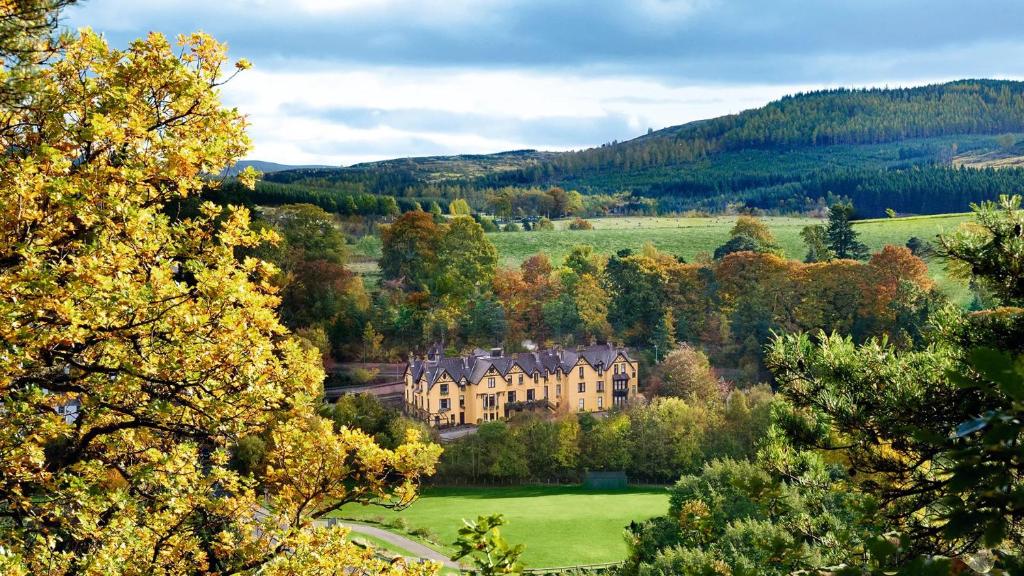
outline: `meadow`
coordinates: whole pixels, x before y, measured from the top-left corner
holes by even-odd
[[[663,488],[633,488],[615,491],[590,491],[576,486],[523,486],[488,488],[429,488],[424,490],[420,498],[405,510],[398,512],[363,506],[347,506],[335,514],[341,518],[387,524],[400,516],[407,522],[409,529],[424,528],[434,533],[438,542],[453,543],[464,519],[474,519],[480,515],[502,513],[507,521],[501,532],[512,543],[526,544],[523,560],[527,567],[549,567],[621,561],[628,552],[623,537],[623,528],[634,520],[643,520],[666,513],[668,506],[668,492]],[[452,549],[440,549],[447,554]]]
[[[716,248],[728,240],[735,217],[719,216],[715,217],[623,217],[591,219],[594,230],[568,230],[568,221],[557,221],[555,231],[495,233],[487,235],[498,250],[500,266],[516,266],[533,254],[546,253],[555,264],[559,264],[575,245],[588,244],[601,253],[610,255],[624,248],[639,250],[649,241],[659,250],[682,257],[689,263],[711,255]],[[944,215],[864,220],[853,223],[862,240],[874,252],[888,244],[903,245],[913,236],[933,242],[937,234],[951,231],[969,218],[969,214],[948,214]],[[764,217],[788,258],[802,259],[807,252],[799,232],[809,224],[823,224],[825,220],[797,217]],[[930,273],[941,290],[956,302],[966,303],[971,296],[963,283],[948,276],[941,259],[933,258],[928,261]]]

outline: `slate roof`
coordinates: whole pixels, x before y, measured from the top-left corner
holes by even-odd
[[[564,373],[568,373],[581,357],[591,366],[606,368],[612,364],[620,353],[629,361],[633,361],[625,347],[616,347],[610,344],[588,346],[580,350],[545,349],[533,352],[518,353],[508,356],[503,355],[499,348],[488,352],[477,347],[469,356],[453,357],[445,357],[437,346],[431,348],[428,358],[413,359],[409,365],[414,382],[418,382],[425,373],[429,389],[446,372],[454,382],[460,382],[464,379],[468,384],[479,384],[490,369],[494,369],[504,377],[517,365],[525,374],[554,375],[559,368]]]

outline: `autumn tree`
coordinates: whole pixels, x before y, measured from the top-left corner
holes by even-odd
[[[748,215],[739,215],[730,233],[730,239],[714,251],[714,257],[717,261],[732,253],[747,251],[762,253],[772,253],[782,257],[783,253],[774,236],[766,224],[758,218]]]
[[[723,400],[723,391],[706,355],[686,343],[665,354],[664,360],[655,369],[653,378],[656,383],[655,391],[657,395],[681,398],[691,403],[706,404]]]
[[[364,432],[334,428],[316,413],[324,375],[315,350],[304,350],[278,321],[272,265],[252,257],[236,258],[237,251],[277,237],[272,232],[252,232],[246,209],[203,204],[198,216],[174,221],[163,209],[173,199],[190,198],[210,184],[203,175],[218,174],[248,151],[244,117],[217,100],[226,64],[225,47],[203,34],[183,36],[176,47],[158,33],[132,43],[126,50],[112,50],[101,36],[87,30],[58,41],[53,57],[41,65],[16,99],[1,102],[0,213],[0,409],[0,517],[0,571],[9,574],[297,574],[404,573],[412,568],[384,563],[346,541],[344,529],[312,527],[311,521],[350,502],[377,502],[403,507],[415,497],[418,480],[432,470],[440,449],[410,436],[394,450],[381,449]],[[232,467],[233,448],[252,436],[267,438],[267,457],[245,473]],[[246,170],[240,180],[252,186],[255,173]]]
[[[449,214],[456,216],[468,216],[473,212],[465,199],[459,198],[452,201],[449,205]]]
[[[896,310],[893,305],[899,294],[901,283],[910,283],[923,290],[928,290],[934,285],[928,274],[927,265],[907,248],[900,246],[886,245],[882,251],[871,256],[867,266],[868,278],[867,285],[871,292],[869,301],[873,309],[867,312],[884,322],[893,320]]]

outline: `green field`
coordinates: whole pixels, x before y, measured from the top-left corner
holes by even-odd
[[[352,506],[341,509],[337,515],[349,519],[367,521],[388,521],[398,514],[405,518],[411,528],[427,528],[436,533],[442,543],[450,543],[455,540],[463,519],[474,519],[479,515],[502,513],[509,524],[501,529],[509,542],[526,544],[523,560],[528,567],[548,567],[620,561],[628,552],[622,535],[624,527],[632,520],[642,520],[666,513],[668,506],[668,494],[664,488],[635,488],[619,491],[588,491],[578,487],[529,486],[502,488],[437,488],[424,490],[421,498],[404,511],[394,512],[374,507]]]
[[[648,241],[660,250],[694,261],[701,255],[713,253],[714,249],[727,241],[735,217],[721,216],[717,217],[629,217],[592,219],[595,230],[573,231],[566,229],[569,221],[558,221],[554,231],[501,233],[487,234],[498,250],[500,266],[515,266],[531,255],[544,252],[557,264],[578,244],[589,244],[601,253],[612,254],[624,248],[638,250]],[[966,213],[945,215],[856,221],[855,228],[873,252],[888,244],[904,245],[911,236],[932,241],[938,233],[954,229],[969,217]],[[763,217],[789,258],[802,259],[807,251],[799,234],[803,226],[824,221],[810,218],[780,217]],[[930,272],[944,292],[957,302],[965,302],[969,297],[966,287],[960,282],[947,276],[941,259],[934,259],[928,263]]]

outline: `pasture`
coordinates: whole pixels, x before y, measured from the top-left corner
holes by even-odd
[[[339,517],[352,520],[388,523],[401,515],[411,529],[424,528],[436,534],[437,541],[447,544],[454,542],[463,520],[494,513],[502,513],[508,524],[502,528],[503,535],[512,543],[526,544],[523,560],[527,567],[549,567],[622,561],[627,553],[622,529],[634,520],[643,520],[666,513],[668,509],[668,492],[663,488],[633,488],[615,491],[590,491],[574,486],[521,486],[516,487],[466,488],[427,488],[419,499],[404,511],[396,512],[369,506],[347,506],[335,514]]]
[[[487,234],[498,250],[500,266],[516,266],[533,254],[546,253],[555,264],[559,264],[575,245],[590,244],[598,252],[609,255],[625,248],[640,250],[647,241],[662,251],[683,257],[689,263],[708,255],[728,240],[735,217],[719,216],[715,217],[625,217],[592,219],[593,230],[576,231],[567,229],[569,221],[557,221],[555,231],[496,233]],[[937,234],[951,231],[969,218],[967,214],[944,215],[865,220],[853,223],[862,241],[874,252],[887,244],[904,245],[908,239],[915,236],[924,240],[934,241]],[[789,259],[802,259],[807,253],[799,233],[803,227],[812,224],[824,224],[825,220],[793,217],[764,217]],[[930,272],[940,288],[955,301],[963,303],[969,299],[969,294],[964,284],[947,276],[942,259],[934,258],[928,262]]]

